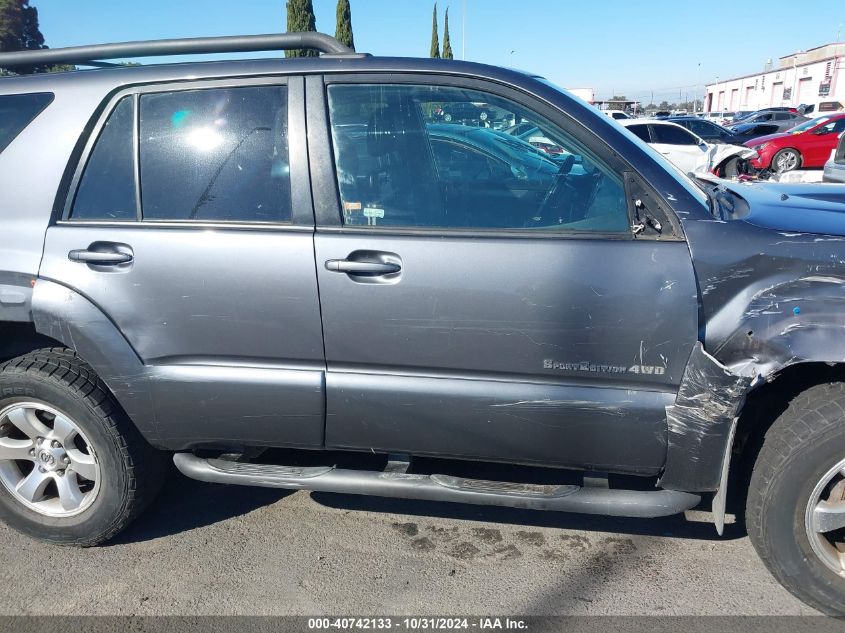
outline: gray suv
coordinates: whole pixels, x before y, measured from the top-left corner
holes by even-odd
[[[49,63],[108,65],[106,59],[173,54],[312,48],[322,57],[119,67],[0,80],[0,518],[29,535],[54,543],[94,546],[116,535],[155,497],[172,458],[181,473],[203,481],[637,517],[662,517],[704,505],[721,533],[727,510],[740,516],[765,564],[790,591],[823,612],[845,615],[845,195],[834,184],[822,195],[810,185],[744,184],[684,175],[613,120],[538,77],[484,65],[446,60],[378,58],[353,53],[328,36],[312,33],[117,44],[0,55],[0,67]],[[537,131],[525,140],[507,132],[525,123]]]

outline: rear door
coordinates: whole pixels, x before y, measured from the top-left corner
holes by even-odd
[[[685,173],[695,171],[702,161],[707,149],[702,147],[700,140],[693,134],[679,126],[665,124],[653,123],[649,125],[652,131],[653,147],[670,160]]]
[[[87,146],[74,179],[62,217],[47,232],[41,276],[66,285],[94,302],[121,331],[149,370],[162,439],[187,446],[207,443],[323,445],[323,353],[313,249],[313,218],[305,159],[305,129],[302,79],[268,79],[185,83],[128,90],[111,99]]]
[[[672,402],[696,334],[695,280],[685,242],[675,239],[656,241],[633,237],[622,166],[589,131],[520,93],[471,79],[411,77],[337,77],[309,80],[309,137],[318,224],[315,240],[327,363],[327,446],[598,468],[616,471],[656,473],[665,457],[665,405]],[[474,125],[441,120],[437,113],[460,102],[483,106],[490,116]],[[552,145],[547,153],[505,132],[516,124],[532,124]]]

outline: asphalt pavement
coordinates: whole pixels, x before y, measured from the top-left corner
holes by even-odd
[[[748,539],[736,525],[728,525],[725,537],[718,537],[711,523],[675,517],[656,520],[620,519],[459,505],[213,485],[195,482],[174,474],[161,498],[123,534],[105,546],[85,550],[43,545],[0,524],[0,614],[125,615],[282,615],[401,615],[498,614],[539,615],[634,614],[667,615],[814,614],[778,585],[758,559]]]

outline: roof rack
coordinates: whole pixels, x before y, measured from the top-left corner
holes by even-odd
[[[315,50],[333,57],[365,57],[367,54],[358,54],[331,36],[316,32],[298,32],[293,33],[153,40],[51,49],[30,50],[0,53],[0,67],[42,64],[72,64],[106,66],[101,60],[176,55],[269,51],[304,49]]]

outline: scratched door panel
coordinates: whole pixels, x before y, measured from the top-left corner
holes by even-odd
[[[310,231],[181,228],[144,226],[100,227],[65,224],[48,229],[41,276],[72,288],[92,300],[118,328],[150,371],[162,437],[186,447],[208,441],[321,446],[323,437],[323,357],[312,240]],[[102,270],[67,258],[70,251],[105,241],[132,246],[133,261],[124,267]]]
[[[586,457],[616,470],[642,472],[662,465],[665,436],[665,399],[653,393],[674,394],[698,332],[695,282],[686,243],[591,239],[539,239],[317,234],[316,247],[327,364],[327,445],[418,451],[422,436],[426,452],[548,463],[583,463]],[[325,269],[324,261],[342,259],[357,251],[389,252],[401,259],[401,272],[389,283],[362,283],[347,275]],[[615,425],[628,449],[605,457],[608,424]],[[616,408],[612,416],[597,406],[611,391]],[[516,449],[513,438],[526,433],[535,437],[508,455],[507,446]],[[593,446],[594,456],[583,455],[584,446]]]

